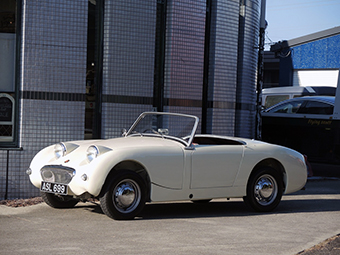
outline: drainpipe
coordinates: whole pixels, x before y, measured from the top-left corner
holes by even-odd
[[[9,152],[12,151],[16,150],[17,151],[21,151],[24,149],[20,147],[21,148],[0,148],[0,151],[6,151],[6,166],[5,183],[5,190],[4,199],[7,200],[8,198],[9,181]]]
[[[262,123],[261,119],[262,101],[263,76],[264,68],[264,56],[265,34],[265,30],[267,26],[267,23],[265,19],[266,4],[266,0],[262,0],[261,3],[260,29],[259,38],[258,64],[257,70],[258,68],[257,83],[257,99],[256,120],[256,128],[255,133],[256,139],[261,140],[261,135]]]

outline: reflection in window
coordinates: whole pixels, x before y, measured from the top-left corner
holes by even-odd
[[[271,110],[270,112],[277,113],[286,113],[288,114],[297,113],[297,112],[301,106],[303,102],[301,101],[291,101],[293,102],[286,103],[278,106]]]
[[[267,96],[265,100],[265,108],[268,108],[276,104],[285,100],[289,99],[289,96],[287,95],[275,95],[271,96]]]
[[[308,102],[305,107],[303,107],[299,113],[314,114],[322,114],[329,115],[333,114],[333,110],[334,106],[326,103],[314,101],[308,101]]]

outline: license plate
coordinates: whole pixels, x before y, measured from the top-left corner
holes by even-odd
[[[40,190],[44,192],[57,194],[62,195],[67,195],[67,190],[68,186],[64,184],[53,183],[47,182],[42,181]]]

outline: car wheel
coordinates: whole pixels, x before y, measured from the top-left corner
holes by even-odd
[[[41,196],[45,203],[54,208],[72,208],[80,201],[77,199],[75,199],[71,196],[59,196],[51,193],[41,192]]]
[[[145,204],[146,200],[146,185],[144,181],[141,176],[136,173],[132,171],[124,170],[125,171],[120,171],[115,174],[112,180],[109,184],[104,194],[100,199],[100,204],[103,211],[106,215],[114,219],[120,220],[133,219],[143,208]]]
[[[283,182],[282,177],[280,173],[274,169],[270,167],[263,167],[250,176],[248,181],[247,188],[247,195],[243,199],[246,204],[256,211],[262,212],[266,212],[274,210],[277,207],[281,200],[283,191]]]

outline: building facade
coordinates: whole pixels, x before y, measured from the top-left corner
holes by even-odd
[[[336,87],[339,75],[340,61],[340,26],[304,36],[287,41],[279,42],[271,46],[271,51],[265,53],[265,87],[300,86],[327,86]]]
[[[31,185],[25,171],[34,155],[46,146],[63,141],[101,138],[105,139],[120,136],[122,128],[128,128],[142,111],[170,111],[197,115],[201,120],[199,132],[226,135],[234,135],[253,138],[255,129],[257,53],[261,0],[235,0],[87,0],[10,0],[0,2],[0,55],[1,78],[0,91],[0,199],[25,198],[39,195],[39,191]]]

